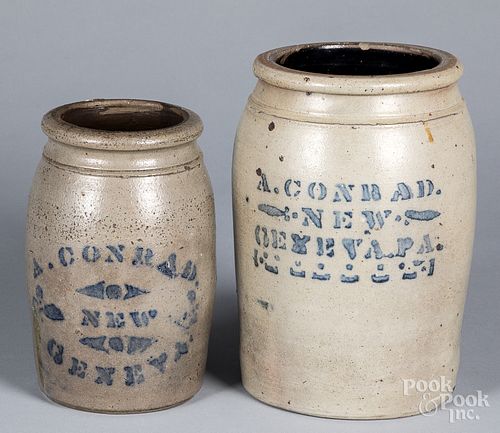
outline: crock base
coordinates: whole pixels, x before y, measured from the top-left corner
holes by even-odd
[[[411,417],[424,414],[426,412],[420,412],[419,410],[408,412],[393,414],[387,414],[360,416],[349,416],[332,413],[316,412],[307,408],[292,407],[283,405],[277,402],[268,401],[259,397],[251,391],[244,385],[243,386],[248,394],[260,402],[272,407],[282,410],[303,415],[321,418],[344,420],[361,421],[394,419]]]
[[[152,408],[145,409],[129,410],[103,410],[95,409],[88,407],[84,407],[70,404],[48,396],[42,389],[41,393],[49,402],[75,410],[86,412],[101,414],[112,415],[144,414],[145,413],[157,412],[165,410],[179,406],[193,398],[195,394],[181,401],[169,405]]]

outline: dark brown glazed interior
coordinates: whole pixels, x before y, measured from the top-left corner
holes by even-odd
[[[300,49],[283,55],[276,60],[277,64],[290,69],[306,72],[333,75],[369,76],[376,75],[388,75],[409,73],[432,69],[440,64],[440,59],[421,53],[416,53],[408,51],[398,51],[387,49],[364,49],[360,47],[314,46]]]
[[[66,122],[77,126],[96,130],[109,131],[129,132],[136,131],[145,131],[169,128],[178,125],[184,121],[188,115],[176,107],[171,107],[165,104],[158,104],[154,106],[150,104],[144,106],[139,103],[136,105],[132,104],[122,105],[106,105],[91,107],[81,107],[71,108],[61,114],[61,119]]]

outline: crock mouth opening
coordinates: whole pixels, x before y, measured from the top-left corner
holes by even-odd
[[[441,59],[432,53],[415,53],[410,51],[374,48],[364,50],[363,45],[349,46],[320,45],[300,48],[299,50],[284,54],[277,58],[275,62],[283,67],[304,72],[332,75],[367,76],[387,75],[412,73],[435,68],[441,63]]]
[[[425,91],[449,86],[458,80],[462,72],[462,66],[456,57],[447,52],[433,48],[404,44],[369,42],[328,42],[324,43],[305,44],[274,49],[259,55],[254,62],[254,71],[257,77],[264,81],[279,87],[295,90],[348,94],[399,93]]]
[[[132,150],[151,149],[170,146],[194,140],[201,134],[203,126],[199,117],[193,112],[185,108],[175,105],[157,101],[130,99],[95,99],[67,104],[50,111],[44,117],[42,121],[42,129],[50,139],[67,144],[99,149]]]
[[[61,113],[60,118],[64,121],[75,126],[79,127],[112,132],[136,132],[170,128],[179,125],[190,117],[186,111],[177,107],[163,103],[147,103],[143,101],[135,101],[126,103],[109,101],[107,103],[103,103],[90,106],[74,106],[69,108]]]

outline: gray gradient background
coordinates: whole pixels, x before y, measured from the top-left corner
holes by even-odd
[[[499,91],[500,3],[496,0],[487,1],[389,0],[245,2],[139,1],[0,1],[0,432],[148,432],[334,432],[500,431],[500,324],[499,257],[500,173],[498,165]],[[462,356],[457,393],[468,394],[478,389],[489,395],[490,408],[476,410],[481,419],[450,424],[446,413],[389,421],[345,421],[321,419],[290,413],[267,406],[247,395],[240,385],[238,358],[238,327],[233,264],[230,169],[233,137],[244,104],[255,83],[251,68],[253,58],[261,52],[277,46],[324,40],[396,41],[433,46],[456,53],[466,66],[461,85],[475,124],[478,147],[479,187],[477,233],[469,295],[464,318]],[[46,139],[38,127],[42,114],[59,104],[96,97],[131,97],[164,100],[189,107],[199,113],[206,127],[200,141],[215,190],[217,210],[218,283],[214,323],[206,377],[202,391],[186,404],[163,412],[141,415],[112,416],[84,413],[51,404],[40,395],[35,378],[28,304],[25,293],[23,246],[26,203],[32,176]]]

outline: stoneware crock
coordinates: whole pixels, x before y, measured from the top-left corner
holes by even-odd
[[[363,419],[401,417],[433,410],[453,391],[458,370],[460,333],[471,260],[476,202],[475,144],[470,118],[457,84],[463,68],[455,56],[432,48],[388,43],[321,43],[274,49],[258,56],[253,66],[258,81],[244,111],[236,137],[233,165],[233,197],[236,263],[241,325],[241,358],[243,385],[251,395],[269,404],[297,412],[326,417]]]
[[[193,111],[165,103],[139,100],[93,100],[66,105],[52,110],[43,118],[42,129],[48,137],[33,183],[29,205],[27,228],[27,271],[29,298],[32,304],[35,356],[41,390],[52,400],[74,408],[99,412],[136,412],[157,410],[178,404],[192,397],[200,388],[205,367],[215,285],[214,208],[211,184],[196,141],[202,131],[202,121]]]

